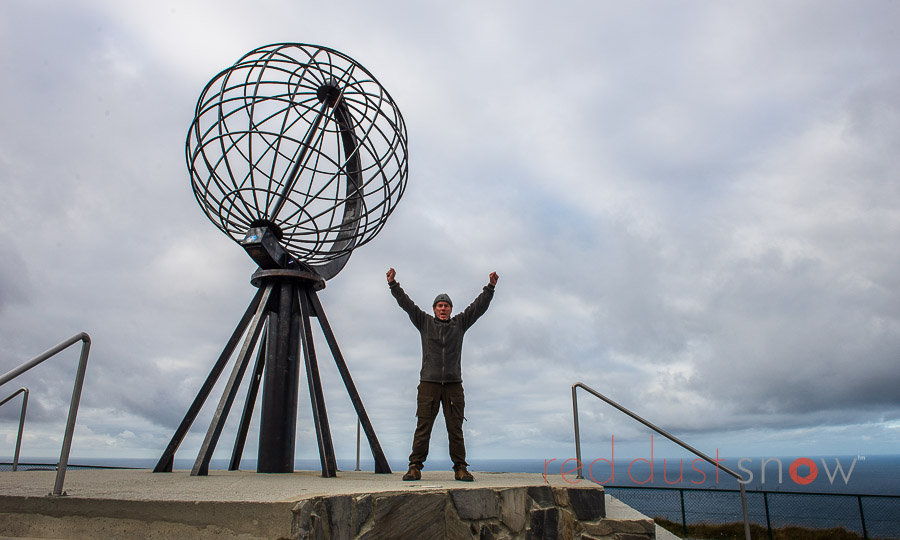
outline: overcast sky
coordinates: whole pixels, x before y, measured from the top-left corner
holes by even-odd
[[[900,122],[900,4],[893,2],[454,2],[435,7],[423,2],[46,1],[6,0],[0,3],[0,368],[4,373],[77,332],[87,331],[93,341],[72,456],[155,458],[161,453],[256,290],[248,281],[255,267],[240,247],[209,223],[193,197],[184,158],[185,136],[206,81],[257,46],[280,42],[312,43],[338,49],[367,67],[392,94],[409,127],[409,182],[403,199],[377,239],[360,248],[320,296],[389,460],[402,463],[409,452],[420,358],[418,334],[388,292],[384,272],[392,266],[406,291],[425,309],[440,291],[464,308],[496,270],[501,278],[490,311],[467,333],[462,370],[467,393],[466,433],[470,458],[565,458],[574,456],[570,386],[580,380],[705,451],[732,456],[896,454],[900,437]],[[0,399],[24,384],[31,390],[23,456],[57,456],[78,352],[75,347],[2,388]],[[642,452],[650,435],[619,412],[584,394],[580,406],[585,455],[608,456],[611,437]],[[355,416],[322,338],[317,343],[337,455],[355,454]],[[317,457],[306,383],[301,386],[297,456]],[[221,390],[217,388],[177,457],[194,459]],[[18,405],[0,408],[0,456],[13,454]],[[217,455],[228,456],[241,404],[237,404]],[[433,456],[447,458],[442,426],[433,441]],[[244,456],[256,457],[256,423]]]

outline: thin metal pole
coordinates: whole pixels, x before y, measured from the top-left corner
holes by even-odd
[[[0,407],[11,400],[20,393],[23,394],[23,400],[21,408],[19,423],[16,442],[12,471],[16,472],[19,460],[22,436],[23,436],[24,421],[25,419],[29,392],[28,388],[22,387],[6,398],[0,403]]]
[[[687,537],[686,514],[685,510],[684,493],[684,489],[679,489],[681,509],[682,521],[683,530],[683,534]]]
[[[769,493],[763,490],[764,504],[766,516],[767,530],[769,540],[773,539],[769,507],[767,494]]]
[[[742,510],[744,523],[745,539],[750,540],[751,536],[749,523],[748,508],[747,503],[745,486],[742,477],[739,481]]]
[[[361,431],[361,422],[358,418],[357,429],[357,434],[356,457],[356,466],[355,471],[360,471],[360,453]]]
[[[14,456],[13,471],[17,470],[20,455],[21,443],[23,435],[24,424],[26,413],[29,391],[27,388],[24,387],[20,390],[23,391],[23,401],[20,414],[20,419],[17,434],[17,438]]]
[[[52,494],[57,495],[63,495],[63,487],[74,430],[88,359],[90,347],[90,338],[87,333],[83,333],[79,336],[83,343],[74,385],[66,426],[54,488]]]
[[[582,464],[581,457],[580,432],[579,427],[579,419],[577,403],[577,386],[573,384],[572,389],[573,410],[574,422],[574,428],[575,442],[576,456],[578,467],[578,471],[575,479],[582,479],[584,478],[581,465]]]
[[[865,518],[863,508],[862,499],[861,495],[857,495],[859,509],[862,526],[864,540],[868,540],[868,536]]]

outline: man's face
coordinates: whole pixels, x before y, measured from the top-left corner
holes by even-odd
[[[435,304],[433,309],[436,317],[440,320],[449,320],[452,309],[452,306],[446,302],[442,301]]]

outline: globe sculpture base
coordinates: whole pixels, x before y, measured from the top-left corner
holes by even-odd
[[[311,317],[317,318],[373,453],[376,473],[392,473],[316,293],[324,287],[324,280],[313,272],[288,269],[259,269],[250,281],[259,289],[156,466],[153,472],[172,472],[175,453],[243,336],[244,341],[191,472],[192,476],[207,475],[210,461],[254,350],[258,349],[228,470],[238,470],[261,381],[263,386],[257,471],[261,473],[293,473],[300,367],[299,353],[302,349],[323,476],[336,477],[337,468],[313,340]],[[256,346],[263,332],[266,338]]]

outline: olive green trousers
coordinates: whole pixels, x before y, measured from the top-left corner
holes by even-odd
[[[461,382],[453,383],[438,383],[421,381],[418,387],[416,416],[417,424],[413,439],[412,452],[409,457],[410,467],[423,468],[428,454],[432,430],[439,409],[442,409],[448,434],[449,444],[449,453],[455,469],[462,466],[467,466],[465,445],[462,426],[464,418],[465,400],[463,387]]]

